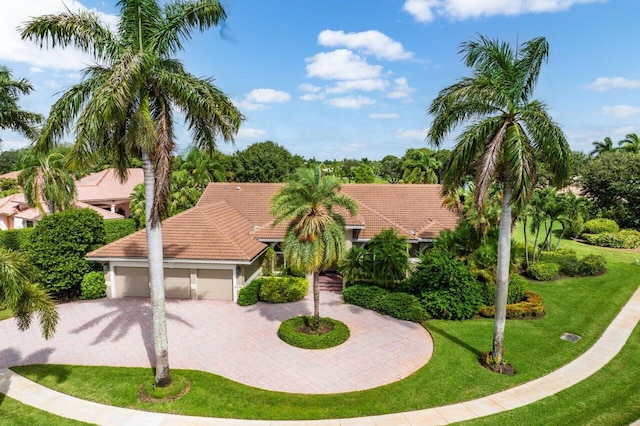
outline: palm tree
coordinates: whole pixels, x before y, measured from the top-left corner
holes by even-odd
[[[51,152],[47,154],[40,154],[36,155],[38,163],[37,165],[27,167],[22,171],[18,177],[18,183],[22,188],[28,205],[32,207],[36,207],[40,212],[44,212],[42,201],[46,203],[50,214],[63,210],[73,205],[77,194],[75,182],[75,177],[66,167],[66,159],[60,152]]]
[[[409,245],[406,238],[399,235],[394,228],[382,229],[382,230],[368,242],[367,247],[371,254],[371,272],[374,283],[383,287],[394,289],[401,285],[406,278],[407,272],[409,268]]]
[[[190,0],[171,2],[162,7],[157,0],[119,0],[120,13],[117,30],[112,32],[95,13],[84,11],[42,16],[29,21],[22,29],[22,37],[44,44],[71,46],[94,56],[96,64],[85,69],[83,81],[71,88],[53,105],[36,146],[37,150],[47,152],[74,125],[75,139],[72,149],[75,158],[85,162],[101,156],[108,158],[122,179],[126,178],[129,158],[141,158],[144,173],[145,195],[145,212],[156,365],[156,386],[163,387],[171,383],[169,368],[163,278],[163,253],[161,220],[166,214],[175,144],[174,137],[174,110],[179,110],[184,115],[195,145],[212,151],[218,138],[231,142],[244,118],[226,95],[214,86],[211,78],[199,78],[187,72],[184,66],[175,56],[195,31],[203,31],[226,19],[226,13],[218,0]]]
[[[292,180],[276,192],[271,199],[271,213],[275,216],[274,226],[284,221],[289,221],[283,242],[285,260],[291,269],[313,274],[314,314],[312,329],[317,330],[319,323],[319,271],[341,261],[345,254],[345,220],[341,214],[333,209],[339,208],[354,216],[357,211],[357,204],[351,197],[338,193],[341,187],[339,178],[323,175],[320,166],[309,169],[297,168]]]
[[[0,65],[0,129],[6,129],[16,131],[33,140],[36,136],[36,130],[35,126],[42,121],[42,116],[39,114],[28,112],[21,109],[18,104],[18,99],[20,95],[27,95],[34,89],[27,79],[14,80],[11,71],[6,66]]]
[[[34,275],[33,266],[28,258],[21,252],[0,248],[0,305],[12,310],[16,318],[19,329],[24,330],[30,326],[34,316],[38,316],[43,336],[47,339],[53,337],[58,320],[57,309],[47,293],[40,287],[33,283]]]
[[[369,252],[365,248],[353,246],[346,252],[346,254],[339,264],[339,271],[343,278],[343,287],[347,285],[352,285],[361,280],[371,280],[371,257]]]
[[[536,38],[524,43],[515,50],[508,44],[480,36],[477,40],[463,43],[461,51],[467,66],[473,69],[472,77],[463,78],[440,92],[427,111],[435,117],[426,138],[436,147],[441,145],[446,135],[459,124],[471,122],[457,138],[449,167],[444,176],[444,191],[457,186],[470,169],[475,166],[476,206],[482,210],[492,184],[497,183],[503,193],[499,227],[496,299],[493,345],[491,356],[497,370],[501,371],[503,364],[503,350],[507,294],[509,277],[512,218],[512,206],[522,209],[529,201],[536,181],[535,157],[547,162],[555,185],[561,185],[569,176],[570,149],[562,130],[552,121],[543,102],[531,99],[542,64],[548,58],[548,42],[543,38]]]
[[[613,144],[613,142],[610,137],[605,137],[603,141],[596,141],[592,142],[594,149],[590,153],[591,156],[598,155],[605,153],[617,151]]]
[[[630,152],[637,155],[640,154],[640,137],[635,133],[631,133],[626,135],[624,139],[620,140],[618,144],[621,150],[625,152]]]

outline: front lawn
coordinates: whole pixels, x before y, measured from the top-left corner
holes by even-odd
[[[11,310],[7,309],[0,309],[0,321],[3,320],[13,317],[13,313]]]
[[[73,420],[60,417],[37,409],[27,405],[23,404],[0,393],[0,426],[28,426],[39,425],[62,426],[73,426],[86,425],[87,423],[80,422]]]
[[[491,347],[493,323],[492,319],[476,319],[465,321],[428,320],[425,325],[433,336],[435,347],[433,357],[429,363],[408,378],[392,384],[365,391],[331,395],[302,395],[266,391],[246,386],[212,374],[194,371],[179,371],[193,383],[190,392],[178,401],[156,405],[137,401],[137,391],[140,384],[151,376],[151,370],[142,368],[91,367],[39,365],[13,368],[19,373],[52,388],[87,399],[114,405],[146,410],[204,416],[251,419],[308,419],[354,417],[414,410],[469,400],[505,389],[541,376],[562,366],[588,349],[597,339],[637,288],[640,267],[634,263],[638,253],[619,250],[606,250],[571,242],[562,242],[580,249],[580,255],[590,252],[604,253],[607,258],[607,273],[598,277],[570,278],[544,283],[529,282],[528,289],[543,296],[547,313],[546,318],[535,320],[508,320],[506,332],[506,359],[517,367],[517,374],[511,377],[495,374],[481,367],[477,361],[478,356]],[[559,339],[565,331],[583,336],[576,344]],[[629,377],[627,371],[623,368],[620,374]]]

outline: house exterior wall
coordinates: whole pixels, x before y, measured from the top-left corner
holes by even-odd
[[[260,275],[262,271],[262,264],[264,260],[265,255],[263,254],[257,258],[249,265],[243,265],[242,284],[240,285],[244,286],[250,283],[252,280]]]

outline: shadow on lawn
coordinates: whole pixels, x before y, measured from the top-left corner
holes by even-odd
[[[453,343],[463,348],[479,357],[484,353],[480,350],[479,350],[467,343],[457,337],[452,335],[432,324],[427,323],[427,328],[429,332],[435,333],[447,339]]]

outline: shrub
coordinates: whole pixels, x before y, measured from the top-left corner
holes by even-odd
[[[525,299],[521,302],[507,305],[506,310],[506,319],[529,319],[540,318],[545,315],[544,307],[542,299],[538,294],[527,291],[525,291]],[[495,306],[483,306],[479,311],[479,315],[489,318],[495,315]]]
[[[602,218],[598,218],[596,219],[592,219],[584,223],[582,233],[586,234],[615,233],[619,231],[619,226],[614,220]]]
[[[383,229],[367,243],[366,248],[374,261],[368,263],[371,269],[369,274],[373,280],[375,284],[388,289],[396,289],[402,287],[409,267],[409,255],[408,251],[409,245],[405,237],[399,235],[395,229],[392,228],[388,229]]]
[[[304,278],[288,276],[282,277],[263,277],[255,279],[254,281],[261,281],[259,294],[260,300],[269,303],[281,303],[292,302],[300,300],[308,293],[308,281]]]
[[[336,346],[347,340],[350,336],[350,332],[347,326],[342,322],[329,318],[320,318],[320,328],[325,327],[332,329],[322,334],[305,333],[303,329],[308,327],[313,318],[305,316],[298,316],[282,322],[278,330],[278,335],[280,339],[292,346],[308,349],[323,349]]]
[[[107,244],[122,238],[135,232],[136,230],[136,223],[134,219],[117,219],[115,220],[105,220],[104,223],[105,240],[104,243]]]
[[[529,267],[527,270],[527,275],[531,278],[538,281],[548,281],[552,280],[557,277],[560,271],[560,267],[557,263],[545,262],[537,262]]]
[[[249,284],[245,286],[239,291],[237,303],[241,306],[247,306],[255,304],[259,301],[259,296],[261,280],[257,279],[253,279]]]
[[[576,238],[583,232],[584,226],[584,218],[580,214],[574,219],[569,221],[569,223],[565,230],[565,238],[570,238],[568,239]]]
[[[517,303],[524,300],[525,288],[527,280],[520,275],[514,274],[510,278],[510,280],[508,288],[507,303]],[[490,282],[483,282],[483,304],[490,306],[495,303],[495,293],[496,289],[494,280]]]
[[[591,276],[596,274],[604,269],[606,261],[604,256],[591,254],[580,260],[578,270],[578,275],[583,276]]]
[[[623,231],[612,233],[588,234],[583,234],[582,237],[590,244],[603,247],[633,249],[640,247],[640,232],[633,230],[621,230]]]
[[[277,255],[273,247],[269,246],[266,251],[262,264],[262,274],[265,276],[270,276],[274,275],[277,257]]]
[[[80,286],[85,274],[91,271],[101,269],[98,264],[86,262],[85,257],[88,252],[104,244],[104,221],[94,210],[72,208],[61,212],[47,215],[41,219],[32,234],[32,241],[28,248],[27,253],[37,270],[37,282],[55,296],[71,298],[80,294]]]
[[[388,294],[389,291],[376,286],[362,285],[354,285],[344,289],[343,294],[343,299],[345,303],[356,305],[367,309],[376,310],[378,299]]]
[[[104,275],[102,272],[93,271],[86,274],[83,279],[81,283],[81,299],[85,300],[89,300],[101,298],[106,296],[106,287]]]
[[[428,315],[422,306],[418,298],[410,294],[398,292],[399,293],[390,293],[381,297],[377,301],[377,306],[375,310],[380,313],[391,316],[398,319],[405,320],[413,322],[420,323],[428,319]]]
[[[2,231],[0,231],[0,246],[1,246],[7,249],[18,251],[25,251],[30,243],[31,239],[31,235],[33,234],[35,228],[24,228],[20,229],[13,229]]]
[[[438,250],[431,250],[424,254],[412,275],[408,280],[407,287],[414,292],[419,292],[421,301],[428,314],[433,318],[446,319],[466,319],[472,317],[482,303],[482,286],[471,273],[466,265],[459,260],[451,257],[448,253]]]
[[[421,322],[429,318],[427,313],[422,306],[418,298],[410,294],[398,292],[395,293],[376,286],[354,285],[347,288],[343,291],[343,298],[345,303],[352,304],[403,320],[415,322]]]

